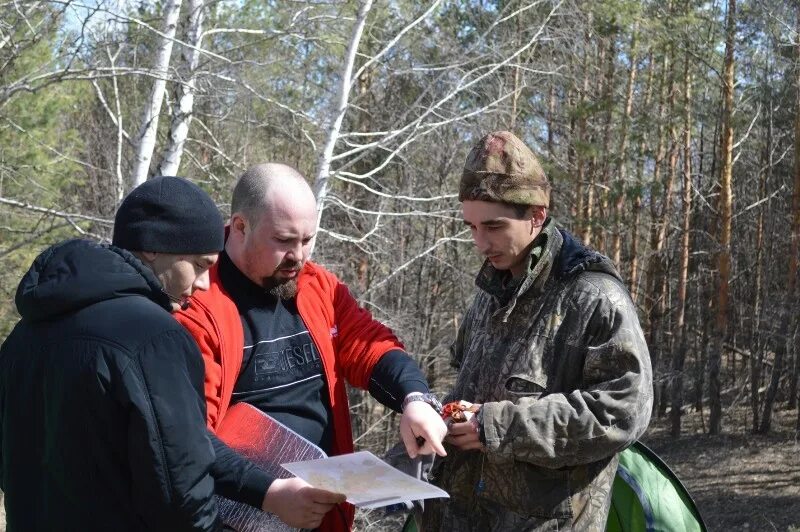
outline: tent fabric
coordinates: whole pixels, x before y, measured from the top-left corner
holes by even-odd
[[[606,530],[617,532],[648,531],[654,529],[652,518],[652,510],[642,488],[633,476],[626,469],[619,468],[612,489],[612,500],[607,523]],[[643,505],[641,501],[644,501],[647,506]]]
[[[612,499],[606,531],[613,532],[707,532],[706,527],[694,502],[686,489],[674,473],[655,453],[640,442],[635,442],[632,446],[620,453],[618,470],[612,490]]]

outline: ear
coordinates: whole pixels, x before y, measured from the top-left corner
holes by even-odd
[[[542,227],[547,217],[547,208],[540,206],[532,206],[531,209],[532,210],[531,217],[532,223],[534,227]]]
[[[230,226],[230,230],[232,234],[236,234],[243,238],[247,230],[249,229],[247,221],[243,215],[239,213],[234,213],[231,217]]]

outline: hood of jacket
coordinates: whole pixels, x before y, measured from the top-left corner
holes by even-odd
[[[566,279],[584,271],[590,271],[606,273],[621,281],[621,276],[609,258],[583,244],[567,231],[557,226],[557,231],[561,234],[563,241],[556,262],[555,274],[562,279]]]
[[[90,241],[74,239],[57,244],[42,252],[35,260],[19,284],[15,298],[17,310],[24,319],[32,321],[47,320],[66,313],[73,312],[92,304],[111,299],[130,296],[144,296],[170,311],[170,302],[155,274],[130,252],[110,245],[102,245]]]

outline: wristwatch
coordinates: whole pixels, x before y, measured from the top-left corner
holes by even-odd
[[[408,395],[403,401],[401,409],[404,411],[407,405],[411,402],[418,401],[422,401],[428,404],[440,415],[442,414],[443,410],[442,404],[438,399],[435,394],[429,393],[420,393],[413,393]]]

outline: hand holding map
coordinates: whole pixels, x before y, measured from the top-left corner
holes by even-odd
[[[280,464],[287,470],[315,487],[347,495],[347,502],[361,508],[375,508],[407,501],[449,496],[446,492],[434,486],[405,474],[385,463],[368,451],[362,451],[350,454],[327,458]]]

